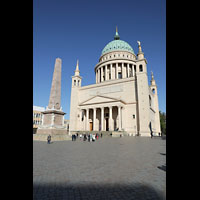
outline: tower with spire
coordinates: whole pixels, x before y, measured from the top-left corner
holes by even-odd
[[[150,86],[149,86],[153,94],[154,98],[154,102],[153,102],[155,113],[155,128],[158,133],[160,132],[161,134],[160,123],[160,118],[159,109],[158,98],[157,87],[154,77],[152,70],[151,72],[151,79],[150,84],[151,82]]]
[[[70,133],[75,130],[77,129],[77,119],[78,113],[77,109],[79,101],[79,90],[81,87],[82,81],[82,77],[80,75],[79,64],[79,60],[77,60],[76,68],[74,72],[75,72],[73,77],[72,75],[72,81],[71,92],[71,96],[70,113],[70,122],[69,131]],[[80,118],[80,115],[79,116]]]

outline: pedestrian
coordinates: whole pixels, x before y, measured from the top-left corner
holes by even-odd
[[[153,138],[153,131],[151,129],[151,138]]]
[[[102,132],[101,134],[101,139],[102,137]]]
[[[47,138],[47,143],[50,144],[51,140],[51,136],[49,135]]]
[[[95,135],[93,133],[92,138],[93,143],[95,140]]]
[[[87,139],[86,134],[84,134],[84,141],[88,140]]]
[[[88,135],[88,142],[90,142],[90,135]]]
[[[161,134],[160,133],[159,131],[159,138]]]

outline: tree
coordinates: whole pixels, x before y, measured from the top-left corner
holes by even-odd
[[[165,136],[166,134],[166,113],[159,111],[160,115],[160,119],[161,131]]]

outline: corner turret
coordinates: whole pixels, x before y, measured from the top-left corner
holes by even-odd
[[[142,52],[141,43],[140,41],[137,41],[138,45],[138,50],[139,48],[138,55],[137,53],[138,60],[144,59],[144,53]]]

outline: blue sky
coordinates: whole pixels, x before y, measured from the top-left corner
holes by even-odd
[[[82,86],[95,83],[95,77],[94,68],[97,63],[106,44],[114,39],[116,25],[121,39],[129,43],[137,55],[138,49],[137,40],[141,41],[142,49],[147,60],[148,80],[150,84],[151,71],[153,71],[158,89],[159,108],[162,112],[166,112],[166,4],[165,0],[110,0],[101,1],[93,0],[33,0],[33,105],[45,107],[48,105],[55,60],[58,57],[62,59],[61,104],[64,112],[66,112],[65,119],[69,119],[71,86],[71,76],[73,76],[76,65],[77,59],[79,60],[80,75],[83,77],[82,82]]]

